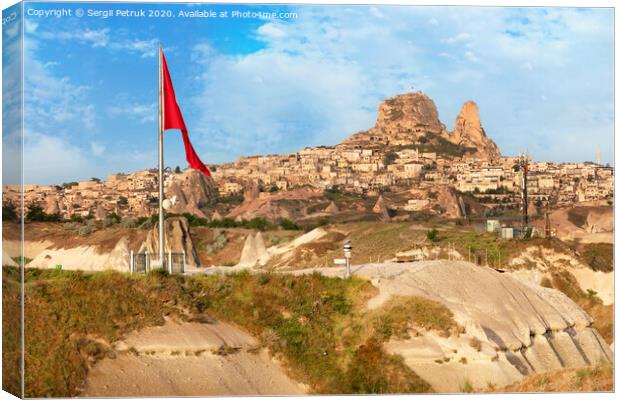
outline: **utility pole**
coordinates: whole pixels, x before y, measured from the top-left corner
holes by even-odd
[[[520,170],[521,174],[521,181],[522,213],[522,226],[524,233],[527,228],[528,222],[528,193],[527,189],[528,183],[528,173],[529,171],[528,158],[527,154],[522,153],[519,157],[517,164],[515,166],[515,172]]]
[[[551,236],[551,226],[549,212],[549,202],[547,205],[547,208],[545,212],[545,238],[550,238]]]

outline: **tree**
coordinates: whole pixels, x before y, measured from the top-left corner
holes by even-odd
[[[182,171],[180,167],[181,166],[176,166],[175,170],[173,171],[178,174],[182,173]]]
[[[26,219],[30,221],[51,222],[57,222],[61,219],[59,213],[53,214],[49,214],[45,213],[41,207],[35,204],[31,204],[28,209],[26,215]]]
[[[272,186],[271,187],[269,191],[272,193],[276,192],[278,191],[278,187],[274,185]]]
[[[77,186],[78,184],[78,182],[64,182],[66,183],[62,183],[62,187],[66,189],[68,189],[74,186]]]
[[[393,164],[394,162],[398,157],[396,153],[392,151],[388,151],[384,156],[383,160],[383,164],[387,166],[388,165]]]
[[[92,177],[91,180],[91,181],[99,183],[101,182],[101,179],[100,179],[96,177]]]
[[[2,205],[2,217],[3,221],[16,221],[18,220],[18,216],[15,205],[11,202],[7,202],[7,203]]]
[[[119,198],[117,204],[120,205],[126,205],[128,204],[128,200],[127,197],[123,196],[119,196]]]

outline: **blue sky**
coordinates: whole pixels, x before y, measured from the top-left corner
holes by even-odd
[[[484,128],[506,156],[528,150],[536,160],[567,161],[593,160],[600,143],[604,162],[613,162],[613,13],[611,9],[452,7],[284,6],[91,4],[25,3],[25,153],[37,163],[26,163],[25,181],[41,184],[105,176],[118,171],[132,171],[156,166],[157,43],[164,45],[180,105],[197,151],[207,164],[231,161],[242,155],[284,153],[315,145],[333,144],[374,124],[376,109],[382,99],[413,90],[422,90],[435,101],[441,119],[450,131],[463,101],[473,100],[478,103]],[[66,17],[61,18],[28,16],[28,10],[50,10],[58,8],[92,10],[170,10],[176,18]],[[276,19],[242,18],[178,18],[179,10],[295,12],[298,18]],[[166,165],[186,167],[180,134],[172,130],[166,133]]]

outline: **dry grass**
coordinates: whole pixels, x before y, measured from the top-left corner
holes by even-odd
[[[552,273],[551,279],[544,282],[545,286],[552,287],[562,292],[570,298],[588,313],[593,319],[593,327],[598,331],[608,344],[613,341],[614,320],[613,305],[603,305],[602,301],[597,296],[582,291],[575,277],[567,271],[563,270],[559,270]]]
[[[517,383],[502,388],[490,390],[494,392],[526,392],[530,393],[541,392],[610,392],[614,390],[613,377],[613,368],[609,363],[600,365],[580,368],[563,369],[529,376]]]
[[[583,244],[582,255],[581,259],[595,271],[609,272],[613,271],[613,244],[605,243],[586,243],[588,244]]]
[[[21,397],[21,322],[20,281],[19,270],[16,268],[9,268],[3,267],[2,270],[2,339],[2,389],[18,397]]]
[[[430,300],[418,297],[394,297],[385,305],[378,310],[370,313],[369,318],[377,336],[383,340],[388,340],[393,336],[398,339],[406,339],[410,337],[410,333],[420,329],[439,332],[439,334],[445,337],[462,332],[464,330],[453,320],[453,315],[449,309],[441,304]]]
[[[169,276],[163,271],[140,277],[114,272],[85,273],[66,271],[28,269],[26,277],[26,397],[66,397],[78,395],[90,367],[103,357],[115,357],[110,345],[131,331],[164,323],[164,315],[183,320],[209,321],[213,318],[233,323],[256,337],[276,356],[281,359],[293,378],[308,385],[313,393],[409,393],[430,391],[430,386],[406,366],[401,358],[387,354],[376,337],[368,337],[359,321],[365,318],[364,305],[368,299],[376,294],[376,289],[365,280],[330,278],[317,274],[301,276],[265,273],[254,275],[248,273],[208,276]],[[235,349],[222,349],[227,353]]]

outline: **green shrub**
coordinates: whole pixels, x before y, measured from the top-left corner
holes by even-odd
[[[438,233],[437,229],[434,228],[427,231],[427,239],[431,241],[431,242],[435,242],[438,238],[437,237]]]
[[[294,222],[290,220],[285,218],[281,218],[280,220],[279,218],[278,224],[282,229],[287,230],[299,230],[301,229],[299,225],[298,225]]]

